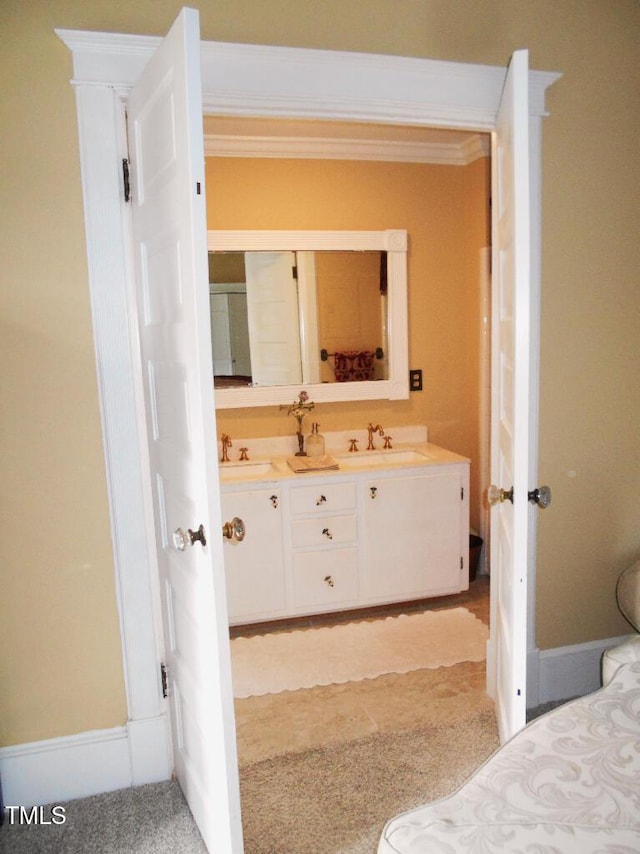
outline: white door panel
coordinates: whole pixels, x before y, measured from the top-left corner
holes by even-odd
[[[503,490],[503,500],[493,506],[491,524],[491,576],[492,590],[490,638],[487,663],[488,689],[495,699],[501,740],[507,740],[524,725],[526,705],[527,601],[529,424],[530,348],[530,235],[528,103],[528,51],[518,51],[513,55],[505,83],[493,143],[493,280],[491,477],[493,484]]]
[[[254,385],[284,385],[302,382],[297,282],[293,272],[296,262],[294,252],[247,252],[245,256],[245,268],[247,284],[247,302],[249,334],[251,353],[252,380]]]
[[[233,708],[229,694],[230,672],[214,412],[207,260],[198,13],[188,9],[183,11],[133,89],[127,110],[132,174],[132,225],[136,290],[152,492],[175,771],[209,851],[242,851]],[[203,526],[206,544],[189,536]],[[176,530],[186,533],[176,540]]]

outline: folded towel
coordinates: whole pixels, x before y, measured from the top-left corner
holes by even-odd
[[[324,470],[339,469],[338,463],[334,458],[329,455],[322,456],[292,457],[287,460],[289,467],[296,473],[301,473]]]

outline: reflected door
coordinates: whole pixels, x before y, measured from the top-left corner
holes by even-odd
[[[247,284],[247,308],[253,385],[288,385],[302,382],[300,339],[298,324],[298,302],[295,252],[247,252],[245,256],[245,268]]]

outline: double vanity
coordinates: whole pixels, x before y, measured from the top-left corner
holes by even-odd
[[[296,474],[291,467],[294,449],[290,439],[232,441],[236,448],[247,447],[248,460],[231,459],[220,464],[223,518],[243,520],[241,525],[226,524],[225,562],[230,625],[235,625],[365,607],[457,593],[468,588],[469,460],[428,442],[425,427],[400,427],[387,430],[394,439],[392,448],[348,452],[351,433],[326,433],[327,452],[338,467]]]

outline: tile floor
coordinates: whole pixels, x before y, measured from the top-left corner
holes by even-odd
[[[381,731],[417,727],[423,722],[447,719],[470,708],[493,708],[493,703],[485,693],[485,662],[464,662],[452,667],[416,671],[406,674],[392,674],[369,680],[235,700],[236,725],[239,765],[243,765],[285,752],[302,750],[335,741],[351,739]],[[420,610],[465,607],[489,625],[489,578],[479,575],[468,591],[458,595],[362,612],[305,618],[300,620],[231,628],[231,637],[288,629],[293,626],[328,625],[347,620],[376,618]]]

